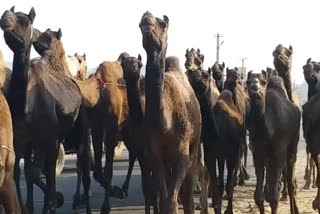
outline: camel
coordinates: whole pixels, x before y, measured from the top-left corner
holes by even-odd
[[[220,64],[216,62],[215,62],[213,66],[211,67],[212,73],[213,78],[214,78],[219,91],[221,92],[223,89],[223,78],[225,65],[224,61],[222,64]]]
[[[83,81],[86,80],[87,65],[86,64],[86,56],[85,52],[83,55],[80,55],[77,53],[76,52],[74,56],[77,58],[80,65],[80,68],[77,73],[77,77],[81,80]]]
[[[320,213],[320,204],[319,200],[320,196],[320,167],[318,155],[319,155],[319,150],[316,142],[318,142],[319,138],[317,131],[319,122],[318,121],[319,116],[316,111],[317,103],[319,99],[319,78],[320,64],[309,59],[308,58],[307,64],[303,66],[304,74],[305,79],[308,84],[308,102],[302,106],[303,110],[303,125],[304,137],[306,141],[307,145],[307,151],[309,151],[317,169],[317,174],[316,183],[318,188],[318,192],[316,197],[313,203],[313,208]],[[310,162],[310,169],[311,167],[311,161]],[[311,168],[309,173],[311,174]],[[311,182],[311,177],[309,181]]]
[[[3,92],[6,96],[8,90],[11,77],[11,70],[7,67],[6,67],[1,51],[0,52],[0,90],[1,88]]]
[[[196,51],[192,48],[191,50],[187,49],[186,52],[186,60],[185,64],[186,72],[188,79],[197,97],[200,104],[201,113],[202,117],[202,129],[201,140],[203,143],[203,145],[207,144],[215,140],[211,134],[214,129],[212,116],[211,116],[213,108],[220,94],[215,81],[211,76],[211,68],[207,71],[203,70],[203,64],[204,56],[200,52],[200,50]],[[208,185],[209,181],[209,174],[204,164],[204,161],[200,160],[198,171],[198,174],[201,186],[200,191],[200,205],[201,213],[208,213],[208,204],[207,200],[208,194],[208,188],[211,189]]]
[[[239,81],[239,75],[236,69],[227,69],[227,77],[224,88],[219,97],[216,104],[213,109],[213,114],[215,130],[216,140],[205,147],[205,155],[206,165],[208,168],[210,173],[210,177],[212,181],[212,200],[215,213],[221,213],[222,200],[222,196],[224,189],[224,164],[226,160],[228,173],[227,180],[226,189],[228,201],[228,205],[225,213],[233,213],[233,207],[232,205],[234,181],[240,160],[240,147],[244,138],[245,134],[246,104],[245,106],[244,90]],[[218,160],[219,172],[219,177],[217,181],[216,166],[216,160]]]
[[[9,107],[2,91],[0,89],[0,133],[1,131],[0,140],[0,213],[1,211],[1,204],[4,208],[6,213],[11,214],[17,214],[21,213],[20,208],[16,200],[14,192],[14,187],[13,178],[14,168],[15,154],[13,146],[13,131],[11,115]]]
[[[318,83],[320,77],[319,73],[320,69],[320,64],[316,62],[311,60],[311,58],[310,57],[307,61],[306,65],[303,66],[304,74],[305,79],[308,85],[308,100],[319,91]],[[312,186],[313,188],[317,187],[316,183],[315,174],[315,165],[313,160],[310,154],[310,152],[307,144],[306,150],[307,156],[307,161],[304,179],[305,177],[306,182],[305,186],[302,188],[307,189],[309,189],[312,181]],[[311,181],[311,175],[313,179]]]
[[[271,76],[267,81],[267,73],[263,72],[259,74],[249,73],[247,82],[249,93],[251,100],[251,109],[248,121],[248,125],[252,142],[253,157],[257,178],[257,183],[254,198],[257,205],[261,213],[265,213],[263,204],[265,198],[270,204],[272,213],[277,213],[279,197],[279,184],[281,175],[286,167],[285,173],[290,201],[290,213],[299,213],[296,203],[295,196],[295,181],[294,172],[299,135],[300,117],[300,112],[297,106],[291,103],[287,94],[283,79],[278,76]],[[266,182],[264,192],[262,187],[266,170]]]
[[[202,117],[202,125],[201,138],[204,147],[204,151],[207,151],[207,147],[214,143],[216,141],[216,137],[214,121],[213,114],[213,108],[217,101],[220,94],[214,80],[211,76],[211,70],[210,67],[208,71],[203,70],[187,71],[187,75],[191,85],[195,92],[200,104],[201,113]],[[209,179],[207,169],[203,168],[201,173],[207,173],[202,176],[207,177],[207,179],[203,179],[207,182],[205,184],[202,180],[201,190],[202,190],[200,201],[201,205],[201,213],[208,213],[207,194],[208,187],[207,183]]]
[[[200,107],[196,97],[185,75],[181,70],[177,58],[175,59],[171,69],[165,72],[166,65],[167,35],[169,20],[167,16],[163,16],[163,19],[154,17],[150,12],[145,12],[142,17],[139,26],[142,34],[143,46],[147,54],[147,58],[145,84],[145,115],[144,119],[146,138],[148,143],[147,147],[152,165],[152,175],[155,191],[159,200],[160,213],[178,213],[178,204],[177,199],[180,190],[180,196],[184,209],[184,213],[194,213],[194,206],[192,194],[195,181],[194,175],[196,171],[201,132],[201,116]]]
[[[130,152],[130,156],[135,155],[138,159],[140,165],[142,178],[142,189],[144,194],[145,200],[145,213],[150,213],[150,208],[152,196],[151,195],[151,176],[150,171],[151,167],[148,161],[148,157],[145,151],[146,144],[144,122],[143,124],[145,110],[144,106],[145,100],[144,84],[144,80],[140,74],[140,70],[142,66],[141,57],[139,54],[138,58],[128,56],[122,60],[121,65],[123,69],[124,77],[126,84],[128,103],[129,109],[129,113],[127,121],[128,127],[128,134],[129,144],[128,148]],[[153,212],[157,213],[158,209]]]
[[[66,61],[68,68],[68,69],[72,76],[77,78],[83,81],[86,80],[86,74],[87,70],[86,61],[86,56],[85,54],[82,56],[77,53],[75,53],[74,56],[70,56],[70,55],[66,57]]]
[[[26,177],[28,189],[27,205],[29,213],[33,213],[33,177],[31,155],[33,149],[35,152],[35,158],[39,158],[44,161],[44,168],[46,178],[45,201],[43,209],[43,213],[56,213],[55,170],[55,164],[58,146],[64,136],[70,132],[78,117],[82,119],[82,111],[80,107],[82,97],[80,89],[70,78],[66,78],[63,73],[66,66],[59,61],[57,56],[52,52],[46,51],[41,59],[36,59],[30,63],[30,51],[32,42],[39,37],[39,33],[35,38],[32,25],[35,15],[33,7],[28,15],[19,12],[15,13],[13,9],[4,13],[1,19],[1,28],[3,29],[5,40],[10,49],[14,52],[14,60],[12,76],[8,93],[8,102],[12,113],[14,129],[15,148],[17,155],[16,160],[19,160],[23,153],[29,158],[25,163],[28,175]],[[83,133],[82,145],[85,143],[87,135]],[[87,181],[86,190],[91,185]],[[51,106],[57,106],[60,108],[52,109]],[[19,168],[19,161],[16,161],[17,168]],[[61,37],[58,31],[56,36]],[[81,154],[85,154],[86,148]],[[33,99],[36,95],[37,99]]]

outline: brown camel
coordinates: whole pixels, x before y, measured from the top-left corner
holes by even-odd
[[[19,12],[15,13],[13,7],[11,10],[4,13],[1,19],[1,28],[3,29],[5,40],[10,49],[14,52],[14,59],[12,77],[8,93],[8,102],[12,113],[14,128],[15,149],[17,154],[16,160],[19,160],[23,153],[28,159],[25,163],[28,173],[26,177],[28,189],[27,206],[30,214],[33,212],[33,177],[31,156],[32,150],[35,152],[35,159],[39,158],[44,161],[44,170],[46,178],[45,201],[43,213],[55,213],[57,198],[55,188],[55,164],[58,146],[64,136],[70,132],[75,121],[82,116],[80,106],[82,97],[79,88],[70,78],[66,78],[63,73],[65,66],[59,61],[57,56],[51,52],[46,52],[42,58],[35,60],[30,64],[30,50],[32,41],[39,36],[34,34],[32,23],[35,17],[35,12],[33,8],[28,15]],[[85,144],[87,135],[84,132],[82,144]],[[16,161],[17,168],[19,168],[19,161]],[[60,37],[59,31],[55,33]],[[51,108],[55,106],[58,108]]]
[[[310,152],[317,169],[317,178],[316,178],[318,190],[317,196],[313,202],[313,208],[320,213],[320,174],[319,147],[316,143],[319,141],[320,137],[318,133],[319,121],[319,116],[318,112],[317,107],[319,100],[319,78],[320,64],[316,62],[312,62],[311,59],[308,59],[307,64],[303,66],[304,74],[305,79],[308,84],[308,102],[302,106],[303,110],[303,125],[304,137],[307,144],[307,148]]]
[[[228,201],[228,205],[225,213],[233,213],[233,208],[232,204],[233,196],[234,181],[240,160],[240,147],[244,138],[245,134],[246,105],[245,103],[244,90],[239,81],[239,75],[236,69],[227,69],[227,76],[223,91],[222,91],[216,104],[213,109],[213,114],[216,138],[216,140],[205,147],[206,160],[206,164],[209,170],[212,183],[212,200],[215,213],[221,213],[222,197],[224,189],[224,164],[226,160],[228,173],[227,180],[226,189]],[[216,160],[218,160],[219,172],[219,177],[217,181],[216,166]]]
[[[318,85],[320,76],[320,63],[313,61],[311,61],[311,57],[309,60],[308,58],[306,65],[303,66],[304,74],[305,79],[308,85],[308,101],[314,95],[318,92],[320,91],[320,89]],[[310,154],[310,151],[307,144],[306,150],[307,156],[307,161],[304,179],[305,177],[306,182],[305,186],[302,188],[307,189],[309,189],[312,181],[312,186],[313,188],[317,187],[316,183],[315,174],[315,165],[313,160]],[[311,178],[312,175],[313,181]]]
[[[184,206],[184,213],[194,213],[194,206],[192,194],[195,180],[194,176],[197,166],[201,132],[201,116],[200,107],[196,97],[184,73],[182,72],[177,59],[174,68],[170,71],[165,72],[166,64],[165,64],[167,45],[167,33],[169,20],[166,15],[162,19],[154,17],[150,12],[145,12],[142,17],[139,26],[141,30],[143,39],[143,46],[147,54],[146,76],[145,83],[146,110],[145,115],[146,138],[148,143],[147,147],[151,158],[153,179],[155,190],[159,197],[160,213],[178,213],[178,204],[177,200],[180,189],[181,202]]]
[[[11,77],[11,70],[7,67],[6,67],[1,51],[0,52],[0,90],[1,88],[3,92],[6,96],[8,90]]]
[[[296,203],[295,196],[295,183],[294,172],[299,135],[300,117],[300,112],[297,106],[291,103],[286,92],[283,79],[277,76],[273,76],[267,81],[267,72],[260,74],[255,74],[249,73],[247,82],[249,93],[251,100],[251,108],[248,125],[252,142],[253,155],[257,179],[257,183],[254,198],[257,205],[261,213],[265,213],[263,204],[265,198],[270,204],[272,213],[276,214],[277,212],[279,197],[279,185],[281,174],[285,171],[290,201],[290,213],[299,213]],[[266,169],[266,182],[264,192],[263,191],[263,184]]]
[[[6,214],[20,214],[21,212],[20,208],[16,200],[14,192],[14,186],[13,179],[14,167],[15,155],[13,147],[13,131],[11,115],[9,107],[5,98],[1,90],[0,91],[0,134],[1,132],[0,139],[0,204],[4,207]]]

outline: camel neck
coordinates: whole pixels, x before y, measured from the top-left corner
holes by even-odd
[[[30,65],[30,57],[31,43],[27,48],[19,50],[14,52],[13,66],[12,73],[9,90],[8,95],[8,102],[13,116],[23,116],[24,114],[25,107],[26,103],[26,92],[27,84],[28,72]]]
[[[130,118],[137,123],[141,123],[143,119],[143,113],[141,101],[140,96],[140,78],[139,80],[135,82],[127,81],[126,84],[127,95],[128,99],[129,111]]]
[[[250,101],[250,105],[249,122],[249,126],[253,127],[257,127],[257,125],[261,125],[264,119],[265,109],[265,95],[259,98],[251,98]]]
[[[318,92],[320,91],[320,88],[317,87],[318,81],[316,78],[311,78],[307,80],[306,81],[308,85],[308,100],[310,100],[310,98]]]
[[[160,126],[160,120],[161,116],[160,116],[162,93],[164,85],[165,60],[165,52],[158,54],[147,54],[146,74],[145,79],[145,85],[146,107],[146,117],[147,121],[151,128],[156,128]]]

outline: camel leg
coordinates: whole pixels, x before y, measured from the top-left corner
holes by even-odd
[[[141,173],[141,178],[142,190],[144,195],[145,201],[145,214],[150,214],[151,198],[151,179],[150,172],[146,166],[144,158],[140,156],[138,159],[140,165]]]
[[[125,199],[127,197],[128,197],[129,182],[130,182],[131,177],[134,165],[136,158],[136,156],[133,151],[131,152],[129,152],[129,167],[127,173],[127,175],[125,181],[122,186],[122,190],[124,194]]]
[[[113,168],[114,150],[117,145],[117,140],[116,142],[115,136],[116,130],[112,130],[108,133],[106,133],[105,140],[104,142],[106,147],[106,156],[103,179],[104,177],[104,180],[103,185],[105,189],[105,195],[103,204],[101,208],[101,214],[106,214],[110,213],[111,209],[110,204],[110,198],[112,186],[111,185],[113,174]]]
[[[80,168],[79,160],[79,156],[77,153],[77,163],[76,161],[77,169],[77,179],[76,192],[74,193],[73,200],[72,209],[75,210],[79,209],[81,204],[81,184],[82,172]]]
[[[160,211],[163,213],[178,214],[178,197],[180,188],[185,178],[188,171],[188,168],[190,161],[189,157],[184,154],[180,154],[182,155],[177,159],[176,164],[172,169],[171,175],[169,179],[168,190],[168,198],[166,202],[165,209]],[[190,198],[188,200],[189,204],[185,204],[188,206],[184,209],[188,211],[184,213],[193,213],[194,207],[192,195],[192,191],[193,191],[194,184],[193,180],[189,182],[189,188],[191,184],[191,193],[188,192],[190,191],[186,191],[186,194],[183,196],[186,201],[185,197],[191,197],[192,201],[190,201]],[[192,178],[188,178],[190,179],[194,179],[194,174],[193,173]],[[196,169],[192,172],[196,174]]]
[[[3,185],[0,189],[0,204],[2,204],[4,208],[6,214],[16,214],[21,213],[20,207],[19,207],[15,197],[14,190],[14,186],[12,178],[13,178],[13,170],[6,175],[6,180]],[[0,209],[0,214],[1,212],[1,207]]]
[[[307,155],[306,160],[306,165],[304,178],[306,181],[305,185],[304,185],[303,189],[309,189],[310,187],[311,182],[310,178],[311,178],[309,174],[311,173],[311,169],[312,169],[310,165],[308,164],[311,164],[310,160],[311,158],[310,153],[307,145],[306,150]]]
[[[208,192],[209,174],[207,168],[204,166],[202,166],[201,169],[200,178],[201,186],[201,190],[202,190],[200,194],[200,204],[201,210],[200,214],[208,214]]]
[[[20,157],[17,155],[16,154],[14,169],[14,177],[16,188],[17,196],[18,200],[21,210],[22,213],[25,214],[27,213],[27,210],[24,204],[21,191],[20,182],[21,171],[20,168]]]
[[[237,165],[238,165],[237,162],[238,161],[240,160],[236,157],[236,159],[232,158],[228,158],[227,161],[227,167],[228,173],[227,177],[226,190],[228,198],[228,204],[226,209],[225,214],[233,214],[233,203],[232,205],[233,197],[233,191],[234,187],[233,182],[234,176],[236,175],[234,172]]]
[[[193,192],[193,188],[195,184],[195,179],[196,181],[194,174],[197,170],[193,168],[193,169],[190,168],[185,178],[181,187],[181,201],[183,205],[184,211],[185,214],[194,214],[195,208],[194,210]],[[205,212],[201,210],[201,214]]]
[[[295,152],[288,152],[289,157],[287,159],[287,176],[288,190],[290,201],[290,208],[291,214],[299,214],[298,208],[296,203],[295,194],[295,170],[296,154],[296,150],[295,148]]]
[[[24,166],[25,176],[27,187],[27,195],[26,206],[29,214],[32,214],[34,209],[33,198],[33,182],[32,157],[31,159],[32,151],[32,147],[30,146],[28,147],[27,147],[25,151],[24,158],[25,163]]]
[[[56,164],[56,160],[59,146],[57,145],[59,144],[55,139],[54,142],[49,142],[48,140],[48,144],[46,150],[42,151],[46,153],[45,158],[46,181],[47,185],[47,191],[45,195],[44,196],[44,205],[42,213],[45,214],[55,214],[56,212],[56,177],[55,172]]]
[[[92,138],[94,151],[94,156],[95,160],[93,176],[96,181],[102,185],[103,185],[102,166],[102,155],[103,137],[103,129],[101,124],[96,122],[95,122],[91,130],[92,134]]]
[[[287,201],[288,190],[288,186],[287,177],[288,177],[287,172],[287,166],[285,166],[282,173],[283,187],[282,191],[282,195],[280,199],[280,201]]]
[[[256,150],[254,154],[253,152],[253,157],[255,169],[255,171],[257,179],[256,188],[254,194],[254,196],[255,202],[259,209],[260,213],[260,214],[264,214],[265,213],[264,206],[264,200],[265,198],[263,188],[264,179],[265,167],[265,162],[263,154],[263,151]]]
[[[320,214],[320,154],[314,153],[311,154],[317,169],[317,179],[316,177],[317,185],[318,189],[316,198],[315,199],[313,202],[313,208],[314,210],[318,210],[319,214]]]
[[[271,213],[273,214],[277,214],[278,205],[279,197],[279,189],[280,179],[286,160],[286,154],[284,153],[276,153],[274,150],[267,164],[266,177],[266,191],[265,189],[266,195],[266,200],[270,203],[271,209]]]
[[[316,167],[314,162],[311,156],[310,157],[310,169],[312,172],[313,181],[312,182],[312,188],[316,188],[317,187],[316,178],[316,169],[315,169]]]

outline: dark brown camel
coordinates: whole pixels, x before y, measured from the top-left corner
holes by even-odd
[[[303,110],[303,125],[304,137],[306,141],[308,150],[310,151],[313,160],[316,166],[317,170],[317,182],[318,192],[316,197],[313,203],[313,208],[320,213],[320,165],[319,156],[320,152],[318,144],[320,138],[318,130],[319,124],[319,116],[317,107],[320,99],[319,86],[319,73],[320,67],[319,63],[313,62],[309,59],[304,67],[303,65],[305,79],[308,84],[308,102],[302,106]]]
[[[8,90],[11,77],[11,71],[5,64],[1,51],[0,52],[0,90],[1,88],[3,92],[6,96]]]
[[[314,95],[318,92],[320,91],[319,83],[320,75],[320,66],[319,62],[311,61],[311,57],[310,59],[308,59],[306,64],[303,68],[304,72],[304,77],[308,85],[308,101]],[[310,187],[311,182],[312,182],[312,186],[313,188],[317,187],[316,183],[315,174],[315,165],[313,160],[310,154],[310,152],[307,144],[306,150],[307,156],[307,161],[304,179],[305,177],[306,182],[305,186],[302,188],[307,189],[311,188]],[[311,177],[312,175],[313,179],[312,181]]]
[[[247,82],[249,93],[251,100],[251,108],[248,125],[252,142],[253,156],[256,171],[257,183],[254,198],[257,205],[261,213],[265,213],[263,204],[265,198],[270,203],[271,209],[273,214],[277,213],[279,197],[279,189],[280,177],[286,166],[287,169],[285,174],[287,182],[290,201],[290,212],[295,214],[299,213],[296,203],[295,196],[295,183],[294,172],[299,135],[300,117],[300,112],[297,106],[292,104],[287,95],[283,79],[277,76],[273,76],[269,79],[267,85],[267,75],[264,71],[262,74],[255,74],[249,73]],[[264,192],[263,189],[263,184],[265,173],[266,169],[266,182]]]
[[[9,107],[5,98],[1,90],[0,91],[0,134],[1,132],[0,139],[0,204],[4,207],[6,214],[20,214],[21,212],[20,207],[19,207],[15,197],[14,190],[13,175],[14,177],[14,168],[15,154],[13,146],[13,131],[11,115]],[[1,212],[1,206],[0,209]]]
[[[275,68],[279,75],[284,80],[284,84],[290,101],[294,103],[294,100],[292,94],[291,72],[291,67],[292,67],[291,63],[292,59],[292,52],[293,50],[291,45],[289,48],[284,47],[280,43],[273,52],[274,60],[274,64]]]
[[[187,75],[190,83],[194,90],[200,104],[201,113],[202,117],[202,124],[201,139],[203,143],[204,147],[204,151],[208,151],[207,147],[213,144],[216,140],[216,132],[214,124],[213,112],[213,108],[217,101],[220,94],[215,83],[215,81],[211,76],[211,71],[210,69],[207,71],[203,70],[187,71]],[[207,175],[205,175],[209,172],[202,172],[207,169],[203,169],[201,173],[206,173],[202,176],[207,177],[207,178],[204,184],[202,180],[201,191],[202,190],[200,204],[201,202],[201,213],[208,213],[208,209],[207,198],[207,193],[208,187],[207,183],[209,179]]]
[[[228,201],[228,205],[225,213],[233,213],[233,206],[232,206],[234,182],[236,172],[239,166],[240,156],[240,147],[245,135],[245,130],[246,108],[244,96],[244,89],[239,83],[239,75],[236,69],[227,70],[227,78],[225,84],[224,89],[221,93],[217,102],[213,109],[213,113],[216,137],[216,140],[207,146],[205,153],[207,157],[205,157],[207,166],[209,170],[212,183],[212,197],[215,213],[221,213],[222,200],[222,196],[224,189],[224,164],[226,160],[228,173],[227,180],[226,189]],[[218,160],[219,172],[219,177],[217,181],[216,166],[216,160]]]
[[[218,64],[216,61],[212,67],[211,66],[212,74],[213,78],[215,79],[216,83],[217,86],[219,91],[221,92],[223,89],[223,78],[225,66],[225,65],[224,61],[222,64]]]
[[[170,213],[168,214],[178,213],[178,204],[177,200],[179,192],[185,213],[194,213],[194,206],[192,194],[195,180],[194,175],[196,171],[201,132],[201,117],[200,106],[187,78],[178,64],[172,71],[165,71],[166,66],[165,62],[167,46],[167,35],[169,20],[166,15],[162,19],[154,17],[150,12],[145,12],[143,15],[139,25],[142,33],[143,41],[143,46],[147,54],[147,58],[145,88],[146,105],[145,118],[146,135],[152,166],[152,172],[155,191],[159,196],[160,213]]]
[[[145,153],[146,143],[144,123],[144,112],[145,95],[143,83],[143,78],[141,82],[140,70],[142,66],[141,57],[139,54],[138,58],[132,57],[127,57],[123,59],[121,63],[123,70],[127,88],[127,94],[129,110],[129,113],[127,121],[128,127],[128,135],[129,143],[127,147],[130,149],[130,156],[135,155],[139,162],[141,170],[142,180],[142,189],[144,194],[145,200],[145,213],[150,213],[151,198],[151,177],[150,171],[151,167],[148,160],[147,154]],[[157,213],[158,209],[153,212]]]
[[[43,213],[56,213],[55,170],[55,164],[58,146],[64,136],[71,130],[73,125],[78,117],[82,97],[78,86],[70,79],[65,77],[63,73],[64,65],[60,63],[56,55],[50,52],[40,59],[32,62],[31,66],[29,61],[31,44],[35,37],[32,25],[35,15],[34,9],[27,15],[20,13],[14,13],[13,9],[10,11],[6,11],[1,18],[1,28],[3,29],[5,40],[10,49],[14,52],[14,59],[12,77],[8,93],[8,102],[12,113],[14,129],[15,148],[17,155],[17,160],[19,160],[23,153],[30,159],[25,162],[26,168],[29,171],[25,179],[28,180],[28,190],[27,206],[30,214],[33,212],[32,188],[33,181],[31,161],[31,154],[34,149],[37,158],[44,161],[44,170],[46,178],[45,201]],[[16,161],[17,168],[19,168],[19,161]],[[51,106],[58,106],[55,109]]]
[[[202,135],[201,139],[204,144],[207,144],[210,138],[211,141],[214,140],[211,134],[213,128],[215,128],[211,125],[213,122],[213,118],[208,116],[212,114],[213,106],[214,106],[220,94],[219,90],[217,88],[215,81],[211,76],[211,68],[207,71],[203,70],[203,64],[204,56],[200,53],[200,49],[196,50],[192,48],[191,50],[187,49],[185,54],[186,60],[185,64],[186,72],[187,76],[192,87],[197,97],[200,104],[202,119]],[[208,203],[207,199],[208,195],[208,190],[211,191],[211,186],[208,186],[209,182],[209,174],[204,162],[200,159],[202,159],[203,154],[198,153],[202,155],[199,157],[200,161],[199,162],[198,173],[200,184],[198,188],[200,191],[200,208],[202,214],[208,213]],[[211,137],[205,136],[207,135]]]

